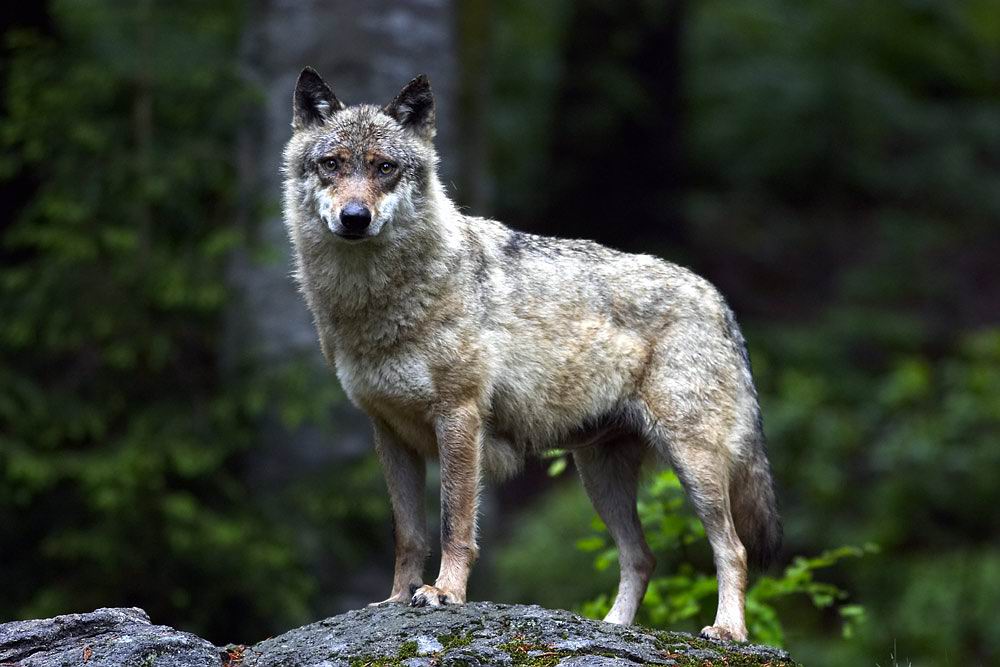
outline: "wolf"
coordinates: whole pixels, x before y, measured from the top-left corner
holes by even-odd
[[[719,578],[718,608],[714,623],[701,631],[706,638],[746,640],[744,604],[749,564],[766,565],[780,547],[781,529],[745,341],[729,307],[711,283],[686,269],[652,256],[619,252],[589,241],[548,238],[510,229],[499,222],[464,215],[448,197],[437,174],[434,100],[427,77],[417,76],[389,104],[345,106],[315,70],[302,70],[293,93],[292,134],[284,152],[284,215],[295,257],[295,275],[314,320],[321,348],[350,400],[369,416],[394,515],[395,561],[392,589],[385,603],[438,606],[465,602],[468,575],[477,555],[477,505],[481,481],[512,476],[528,455],[555,448],[570,450],[586,491],[619,550],[620,584],[605,622],[632,624],[656,563],[643,535],[636,506],[640,469],[647,459],[673,467],[706,531]],[[424,509],[425,465],[430,459],[440,460],[440,570],[432,585],[422,581],[428,546]]]

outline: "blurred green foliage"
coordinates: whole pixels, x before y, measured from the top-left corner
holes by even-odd
[[[916,664],[930,664],[946,655],[993,655],[1000,647],[988,602],[1000,596],[995,570],[1000,556],[990,545],[1000,530],[994,508],[1000,500],[993,478],[1000,467],[1000,330],[992,329],[959,338],[948,353],[937,355],[902,355],[873,378],[843,366],[834,374],[824,351],[818,358],[804,352],[778,373],[762,372],[771,441],[786,499],[786,531],[794,548],[864,539],[876,541],[884,548],[883,556],[861,561],[845,575],[845,583],[869,609],[872,622],[861,632],[869,655],[886,655],[894,641],[896,654]],[[963,618],[960,627],[928,626],[928,619]]]
[[[224,311],[229,293],[223,278],[227,254],[239,241],[233,144],[244,107],[256,101],[237,75],[235,53],[241,28],[242,3],[66,3],[52,3],[53,36],[24,31],[7,34],[5,113],[0,125],[2,175],[28,185],[32,195],[13,220],[5,221],[0,249],[0,554],[0,618],[37,617],[116,604],[143,606],[157,619],[222,638],[237,625],[242,637],[258,637],[305,617],[312,586],[289,530],[256,505],[242,465],[263,408],[277,394],[286,396],[293,412],[300,372],[270,378],[222,363]]]

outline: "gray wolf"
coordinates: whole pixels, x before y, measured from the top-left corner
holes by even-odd
[[[470,569],[477,556],[477,499],[482,478],[503,478],[516,472],[526,455],[553,448],[570,449],[589,497],[619,549],[620,585],[606,622],[632,623],[655,565],[636,512],[637,484],[644,459],[671,464],[705,528],[717,568],[719,597],[715,623],[702,631],[707,637],[746,640],[744,607],[748,562],[767,563],[780,545],[780,526],[745,342],[728,306],[710,283],[686,269],[651,256],[621,253],[588,241],[547,238],[513,230],[497,222],[461,214],[447,196],[436,172],[434,99],[426,76],[416,77],[386,106],[345,106],[314,70],[304,69],[293,94],[293,134],[284,152],[284,213],[296,260],[296,277],[313,316],[322,350],[351,401],[371,418],[377,453],[384,471],[394,516],[395,568],[389,602],[408,602],[416,606],[464,603]],[[428,547],[424,511],[425,461],[435,457],[441,464],[441,564],[433,585],[422,581]]]

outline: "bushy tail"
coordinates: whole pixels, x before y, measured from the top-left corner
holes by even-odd
[[[737,532],[747,552],[749,564],[756,569],[764,570],[774,561],[780,549],[782,540],[782,525],[778,510],[762,429],[758,426],[752,442],[748,444],[748,454],[732,476],[730,484],[730,499],[733,518]]]

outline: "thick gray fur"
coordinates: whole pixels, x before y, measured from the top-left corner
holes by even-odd
[[[748,561],[765,565],[779,548],[781,531],[745,343],[729,307],[710,283],[688,270],[655,257],[618,252],[589,241],[548,238],[511,230],[499,222],[463,215],[448,198],[437,176],[433,134],[433,98],[426,77],[417,77],[389,105],[343,107],[314,71],[306,70],[293,98],[294,133],[285,151],[285,217],[296,256],[296,275],[315,320],[321,347],[350,399],[370,416],[393,507],[396,535],[396,568],[389,602],[434,605],[465,602],[468,572],[477,555],[476,516],[479,485],[484,476],[503,478],[516,472],[527,455],[558,446],[572,450],[587,492],[620,549],[621,583],[607,622],[631,624],[655,566],[634,507],[640,466],[647,459],[672,464],[706,530],[718,571],[720,594],[716,622],[703,630],[705,636],[745,640],[744,602]],[[441,460],[442,563],[435,585],[423,584],[423,567],[428,548],[422,501],[426,459]],[[361,233],[346,228],[340,213],[349,204],[371,211],[371,224]]]

